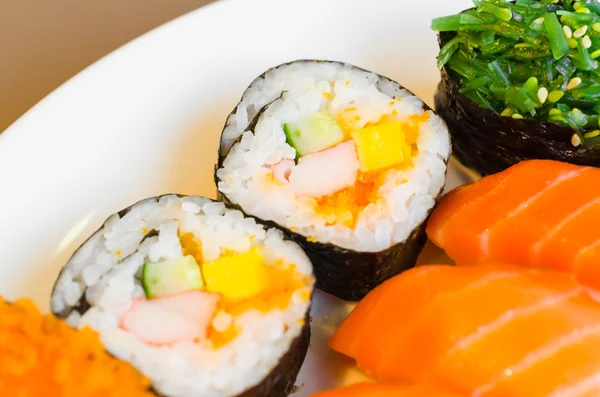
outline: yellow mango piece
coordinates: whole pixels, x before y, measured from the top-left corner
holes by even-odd
[[[366,127],[351,134],[357,148],[357,152],[361,167],[361,171],[368,172],[386,168],[403,162],[410,159],[411,153],[411,147],[407,142],[407,138],[401,123],[397,122],[389,122],[387,123]]]
[[[219,293],[228,301],[239,301],[250,298],[261,293],[268,287],[268,270],[266,264],[262,255],[258,248],[256,247],[245,253],[224,256],[216,260],[202,264],[202,271],[208,292]]]

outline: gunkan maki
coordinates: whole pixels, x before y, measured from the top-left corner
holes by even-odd
[[[202,197],[167,195],[142,201],[108,219],[101,228],[86,241],[64,267],[54,287],[51,302],[52,311],[77,329],[88,326],[99,333],[108,353],[130,363],[151,380],[153,391],[164,397],[264,397],[284,397],[291,393],[308,348],[310,332],[308,319],[314,281],[310,261],[297,244],[284,238],[278,229],[267,229],[221,202],[216,202]]]
[[[312,261],[319,288],[345,300],[359,300],[383,281],[415,265],[417,258],[425,243],[424,224],[444,185],[450,149],[449,134],[442,120],[417,97],[390,79],[348,64],[329,61],[301,60],[273,67],[253,81],[228,119],[222,133],[215,177],[220,197],[268,225],[277,226],[302,246]]]
[[[440,51],[438,61],[442,77],[435,99],[435,109],[448,125],[452,138],[453,152],[461,162],[484,175],[499,172],[525,159],[552,159],[582,165],[600,166],[600,72],[598,61],[600,54],[600,2],[596,0],[568,1],[544,0],[474,0],[475,7],[458,14],[434,19],[432,29],[439,32]]]

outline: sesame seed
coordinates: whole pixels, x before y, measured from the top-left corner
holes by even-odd
[[[538,99],[541,104],[543,104],[545,103],[547,99],[549,94],[548,89],[544,87],[540,87],[537,93]]]
[[[587,139],[596,137],[600,135],[600,130],[594,130],[594,131],[584,134],[584,138],[586,138]]]
[[[568,39],[567,41],[569,48],[573,49],[576,48],[577,48],[577,40],[570,38],[572,39]]]
[[[521,114],[517,113],[516,113],[512,115],[512,118],[515,119],[524,119],[524,118]]]
[[[529,86],[537,86],[539,83],[538,79],[534,76],[528,79],[525,84]]]
[[[577,77],[573,77],[568,83],[567,86],[567,90],[571,90],[579,86],[582,82],[581,78]]]
[[[574,147],[581,145],[581,141],[580,137],[576,134],[573,134],[571,140],[571,142]]]
[[[592,44],[592,42],[589,36],[590,35],[587,35],[583,37],[582,42],[582,46],[587,49],[591,48]]]
[[[550,109],[549,114],[551,116],[558,115],[562,114],[560,110],[556,108],[552,108],[554,109]]]
[[[541,17],[533,21],[536,24],[543,24],[544,22],[544,17]]]
[[[565,36],[567,39],[571,39],[573,34],[571,29],[568,25],[564,25],[563,28],[563,32]]]
[[[564,95],[564,92],[560,90],[556,90],[551,92],[550,93],[548,98],[551,102],[555,103],[559,101]]]
[[[578,38],[582,37],[587,33],[588,27],[589,26],[584,26],[578,29],[573,32],[573,37]]]

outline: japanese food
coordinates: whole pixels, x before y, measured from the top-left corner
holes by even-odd
[[[215,177],[221,198],[269,225],[277,226],[304,248],[314,264],[318,288],[347,300],[358,300],[382,281],[414,265],[425,242],[424,223],[445,183],[446,165],[450,150],[449,136],[443,121],[424,105],[422,101],[394,81],[347,64],[325,61],[297,61],[270,69],[252,83],[227,121],[223,131]]]
[[[375,378],[385,381],[407,381],[433,385],[479,397],[505,396],[518,397],[600,396],[600,306],[570,274],[515,266],[490,264],[477,266],[461,266],[433,265],[414,268],[382,284],[358,304],[329,342],[334,350],[356,359],[359,367]]]
[[[583,165],[600,166],[600,78],[598,64],[600,53],[600,2],[593,0],[578,1],[530,0],[474,0],[475,8],[453,15],[434,19],[432,28],[439,32],[440,50],[437,64],[441,68],[442,80],[435,98],[435,109],[447,124],[452,136],[454,154],[466,165],[484,175],[496,173],[524,159],[552,159]]]
[[[471,184],[459,187],[444,197],[432,215],[427,226],[427,233],[432,242],[446,251],[449,256],[462,266],[486,262],[505,262],[525,266],[546,268],[574,273],[581,283],[600,289],[600,231],[597,226],[600,221],[600,169],[575,165],[549,160],[530,160],[519,163],[500,173],[483,178]]]
[[[45,396],[50,395],[56,397],[151,397],[156,395],[149,391],[150,380],[139,374],[130,364],[120,361],[106,353],[97,333],[87,328],[77,332],[63,321],[49,315],[43,315],[29,299],[8,303],[0,297],[0,396]]]
[[[311,397],[467,397],[461,394],[441,389],[436,387],[393,384],[369,383],[360,383],[343,388],[316,393]]]
[[[285,396],[290,393],[308,348],[309,332],[308,318],[313,285],[312,265],[298,244],[284,238],[280,230],[265,228],[236,210],[228,209],[225,204],[202,197],[167,195],[142,201],[113,216],[76,252],[63,269],[56,283],[51,300],[52,311],[76,328],[88,326],[99,333],[108,352],[132,364],[152,381],[152,387],[159,395],[171,397]]]

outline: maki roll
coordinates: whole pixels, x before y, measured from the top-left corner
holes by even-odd
[[[63,268],[52,293],[51,310],[76,328],[88,326],[99,333],[109,353],[132,364],[152,381],[153,391],[167,397],[286,396],[290,393],[307,351],[310,333],[308,319],[314,281],[310,261],[298,245],[284,238],[278,229],[266,229],[237,210],[227,208],[225,204],[202,197],[167,195],[142,201],[110,217],[99,230],[88,239]]]
[[[302,246],[312,261],[319,288],[345,300],[357,301],[383,281],[413,266],[426,240],[423,226],[445,183],[446,167],[450,151],[449,135],[443,121],[417,97],[390,79],[348,64],[328,61],[300,60],[272,68],[253,81],[228,119],[222,133],[215,177],[220,197],[265,224],[277,226]]]
[[[597,58],[600,57],[600,3],[595,0],[578,1],[524,0],[512,1],[476,0],[476,7],[458,14],[434,19],[432,29],[439,32],[440,51],[438,61],[442,78],[435,99],[435,109],[447,124],[452,137],[453,152],[462,163],[484,175],[495,173],[526,159],[548,159],[594,166],[600,166],[600,78]]]
[[[80,331],[74,330],[63,321],[51,315],[42,315],[34,303],[26,299],[10,302],[4,301],[0,296],[0,396],[21,396],[88,397],[157,397],[150,390],[150,380],[139,373],[129,364],[121,361],[106,353],[97,333],[87,328]]]

